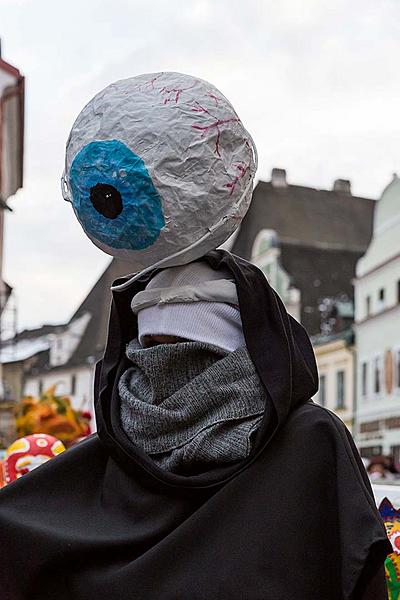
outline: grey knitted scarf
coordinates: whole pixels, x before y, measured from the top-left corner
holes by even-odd
[[[119,383],[121,425],[130,440],[145,451],[159,466],[174,473],[186,474],[245,459],[251,451],[251,436],[257,429],[262,419],[266,405],[266,393],[246,348],[242,347],[230,353],[205,343],[197,342],[185,342],[173,344],[165,344],[143,349],[136,339],[127,346],[127,356],[133,364],[121,377]]]

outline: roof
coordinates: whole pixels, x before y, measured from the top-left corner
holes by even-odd
[[[269,182],[259,181],[254,191],[250,208],[242,223],[241,228],[231,251],[247,259],[251,257],[252,245],[257,234],[262,228],[275,229],[283,243],[333,249],[344,249],[364,253],[371,239],[373,215],[375,200],[354,196],[336,191],[319,190],[309,187],[290,185],[275,187]]]
[[[31,373],[35,375],[44,371],[57,370],[91,364],[96,361],[102,356],[105,345],[108,326],[109,312],[111,300],[111,293],[110,289],[113,282],[121,276],[131,273],[131,265],[127,262],[114,258],[109,264],[94,286],[67,323],[59,324],[46,324],[39,328],[23,330],[12,339],[4,341],[1,350],[2,362],[13,362],[26,359],[35,355],[38,359],[32,364]],[[67,362],[54,366],[50,366],[49,361],[50,335],[62,333],[68,330],[74,321],[87,314],[91,316],[78,344]]]
[[[42,337],[50,334],[60,332],[66,328],[66,324],[44,324],[43,326],[36,328],[23,330],[17,333],[13,339],[12,337],[13,342],[17,341],[37,339],[38,337]],[[3,341],[3,344],[12,340],[6,340],[6,342]]]
[[[1,56],[1,46],[0,48],[0,70],[1,70],[16,78],[16,79],[20,79],[22,77],[20,71],[9,63],[4,60]]]
[[[19,362],[27,359],[50,348],[50,342],[49,335],[53,333],[58,333],[66,329],[68,325],[53,325],[47,324],[37,328],[24,330],[18,333],[13,337],[8,339],[2,340],[0,351],[0,357],[1,363]]]
[[[71,318],[69,323],[82,316],[87,313],[91,314],[91,318],[87,326],[84,334],[77,347],[68,361],[67,365],[79,365],[88,361],[88,357],[96,360],[102,356],[104,349],[107,335],[109,314],[111,299],[111,286],[116,279],[132,272],[132,267],[129,262],[114,258],[109,264],[105,270]]]
[[[45,337],[41,337],[19,341],[14,344],[3,344],[0,353],[0,358],[2,364],[23,361],[43,351],[49,350],[50,344],[49,340]]]
[[[378,234],[386,229],[396,222],[398,222],[400,211],[399,204],[400,206],[400,178],[394,173],[392,180],[386,187],[377,203],[375,212],[374,225],[374,230]]]
[[[322,346],[326,344],[342,340],[346,343],[346,345],[350,346],[354,344],[354,333],[351,327],[338,333],[334,333],[329,335],[325,335],[321,334],[312,337],[311,340],[314,346]]]
[[[303,246],[299,248],[290,244],[283,244],[281,248],[281,263],[285,270],[290,274],[292,285],[299,289],[301,294],[301,322],[310,335],[319,333],[321,324],[321,314],[318,307],[324,298],[347,296],[350,300],[354,297],[352,282],[357,261],[363,253],[344,250],[326,249],[322,251],[318,248]]]
[[[12,212],[12,208],[0,197],[0,209],[7,210]]]
[[[351,301],[354,295],[352,284],[357,260],[365,253],[372,235],[373,215],[375,200],[353,196],[349,193],[337,191],[318,190],[313,188],[293,185],[275,186],[270,182],[260,181],[255,188],[250,208],[243,221],[231,251],[248,260],[252,259],[252,250],[255,238],[262,229],[271,229],[277,231],[281,254],[281,264],[291,277],[292,284],[301,291],[301,321],[311,336],[320,332],[320,314],[318,308],[320,300],[326,297],[348,296]]]

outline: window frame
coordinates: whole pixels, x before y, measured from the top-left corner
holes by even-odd
[[[385,310],[386,306],[386,290],[384,287],[380,287],[378,290],[377,306],[379,312]]]
[[[76,390],[77,378],[75,373],[73,373],[71,374],[70,387],[70,392],[71,396],[77,395],[76,394]]]
[[[365,360],[360,361],[361,369],[360,368],[361,375],[360,384],[361,392],[361,398],[364,399],[368,398],[369,392],[369,371],[370,371],[369,367],[370,361],[369,361],[365,359]]]
[[[346,370],[343,368],[336,370],[336,403],[335,410],[346,410]],[[341,394],[339,394],[339,390],[341,390]],[[341,384],[340,382],[341,379]]]
[[[327,387],[327,374],[325,373],[320,373],[319,378],[319,382],[318,401],[320,405],[320,406],[325,407],[327,406],[327,401],[326,403],[327,397],[326,393]]]
[[[398,394],[400,393],[400,346],[394,346],[392,350],[393,354],[393,371],[394,375],[393,380],[393,391]]]
[[[384,388],[384,362],[382,354],[375,354],[372,359],[372,392],[374,397],[376,398],[381,396],[383,392]],[[379,366],[379,391],[376,391],[376,378],[375,380],[376,373],[375,366],[377,363]]]
[[[366,318],[370,317],[372,313],[372,299],[371,294],[367,294],[365,297],[365,312]]]

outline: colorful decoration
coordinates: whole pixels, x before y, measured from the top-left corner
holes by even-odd
[[[250,204],[257,159],[254,143],[228,100],[212,84],[194,77],[178,73],[165,72],[138,76],[113,83],[95,96],[82,111],[73,126],[67,143],[65,171],[62,180],[64,198],[72,203],[76,216],[89,238],[108,254],[130,260],[134,272],[186,263],[198,258],[223,243],[238,227]]]
[[[400,510],[396,510],[388,499],[384,497],[378,509],[385,524],[388,537],[392,545],[393,551],[386,559],[385,564],[385,570],[388,588],[389,600],[400,600]]]
[[[90,414],[86,412],[78,411],[72,408],[70,398],[66,396],[56,396],[56,386],[52,386],[38,398],[31,397],[31,396],[23,398],[16,409],[16,423],[18,435],[23,436],[29,435],[35,433],[46,433],[60,439],[67,447],[90,433]]]
[[[23,475],[31,471],[45,462],[64,451],[65,447],[61,441],[52,436],[41,433],[35,434],[20,438],[13,442],[6,451],[6,456],[1,465],[1,473],[0,488],[14,481]]]

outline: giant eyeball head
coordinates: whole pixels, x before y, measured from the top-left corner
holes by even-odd
[[[256,150],[252,140],[229,101],[213,86],[205,81],[180,73],[163,72],[142,75],[113,83],[95,96],[84,108],[74,123],[67,143],[65,169],[62,181],[64,198],[72,203],[74,211],[85,232],[94,244],[109,254],[131,261],[133,271],[140,272],[156,266],[170,266],[184,264],[200,257],[223,243],[235,231],[249,207],[256,168]]]

